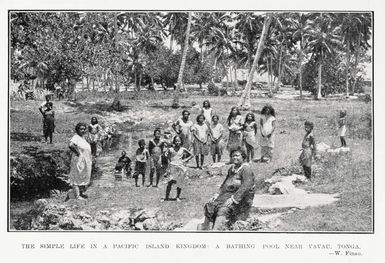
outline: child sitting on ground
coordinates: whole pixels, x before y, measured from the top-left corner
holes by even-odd
[[[347,147],[346,140],[345,141],[346,129],[346,116],[347,114],[345,110],[341,110],[338,122],[339,130],[339,134],[341,143],[341,147]]]
[[[134,173],[135,185],[136,187],[140,187],[140,185],[138,185],[138,179],[141,174],[142,176],[142,186],[144,186],[145,182],[146,165],[149,158],[149,153],[147,149],[145,149],[145,140],[141,138],[138,142],[139,147],[136,151],[135,171]]]
[[[121,152],[121,156],[118,160],[118,163],[116,164],[115,169],[116,173],[120,173],[123,171],[125,172],[126,178],[129,178],[131,175],[131,160],[130,158],[126,156],[126,152],[124,151]]]
[[[311,122],[307,121],[305,123],[305,131],[306,133],[302,142],[302,151],[299,160],[303,168],[305,177],[309,179],[311,178],[311,172],[312,158],[315,153],[316,153],[316,145],[314,137],[312,131],[315,125]]]

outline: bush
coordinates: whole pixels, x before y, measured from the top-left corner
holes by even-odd
[[[208,89],[208,91],[209,95],[213,95],[218,96],[220,94],[221,96],[226,95],[227,95],[227,90],[224,88],[220,88],[217,86],[212,82],[210,82],[207,87]]]

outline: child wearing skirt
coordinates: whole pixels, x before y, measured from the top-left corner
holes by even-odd
[[[211,147],[211,154],[213,159],[213,163],[221,161],[221,157],[223,152],[223,145],[222,141],[223,133],[224,130],[222,124],[219,123],[219,116],[215,114],[212,118],[212,123],[210,127]]]
[[[180,136],[176,135],[173,141],[173,146],[168,149],[166,153],[169,159],[168,174],[168,181],[166,189],[165,197],[164,201],[168,201],[170,200],[169,196],[171,191],[174,184],[176,185],[177,192],[176,199],[179,203],[181,201],[180,197],[183,185],[185,184],[185,181],[187,169],[185,163],[189,161],[193,156],[187,149],[181,146],[183,142]]]
[[[254,148],[256,144],[257,125],[255,121],[255,115],[252,113],[248,113],[245,119],[246,119],[244,124],[243,125],[243,138],[245,146],[247,153],[247,162],[249,162],[254,159]]]
[[[306,133],[302,142],[302,149],[301,154],[299,158],[300,163],[303,168],[305,177],[309,179],[311,178],[311,172],[312,158],[313,156],[316,152],[316,145],[314,137],[312,131],[315,125],[311,122],[307,121],[305,123],[305,131]]]
[[[194,137],[193,146],[193,150],[195,157],[198,170],[199,169],[203,169],[204,160],[204,156],[208,155],[209,153],[208,136],[209,132],[209,128],[205,122],[205,118],[203,114],[198,115],[196,119],[198,124],[194,124],[192,128],[191,129]]]
[[[273,107],[269,105],[267,105],[262,108],[261,114],[263,115],[260,120],[261,142],[260,140],[261,150],[261,162],[264,162],[268,163],[271,161],[274,147],[274,133],[276,124],[275,111]]]

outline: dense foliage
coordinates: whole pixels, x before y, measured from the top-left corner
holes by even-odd
[[[181,63],[187,23],[187,14],[182,12],[157,13],[153,12],[137,13],[127,12],[11,12],[9,16],[10,21],[11,75],[12,80],[32,80],[36,87],[52,89],[55,83],[73,84],[83,80],[85,88],[97,87],[106,90],[118,92],[122,86],[127,88],[134,85],[137,90],[145,86],[152,90],[156,84],[165,87],[175,87]],[[372,28],[371,13],[275,13],[265,43],[263,52],[258,64],[257,71],[268,74],[268,87],[278,89],[280,83],[293,84],[302,90],[311,90],[316,94],[320,86],[327,93],[358,90],[363,80],[363,63],[371,62],[369,54]],[[226,85],[239,86],[234,73],[241,68],[250,69],[262,31],[264,14],[253,12],[194,12],[188,43],[189,47],[183,74],[183,83],[203,85],[226,78]]]

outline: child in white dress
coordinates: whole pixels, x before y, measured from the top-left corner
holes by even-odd
[[[262,117],[260,120],[260,124],[261,138],[260,142],[261,148],[261,162],[265,162],[268,163],[271,161],[274,147],[274,133],[276,125],[275,123],[276,121],[274,108],[270,105],[265,105],[261,111]]]
[[[254,159],[254,150],[256,143],[257,125],[255,121],[255,115],[252,113],[248,113],[245,119],[246,119],[244,124],[243,125],[243,139],[247,154],[247,162],[249,162]]]

